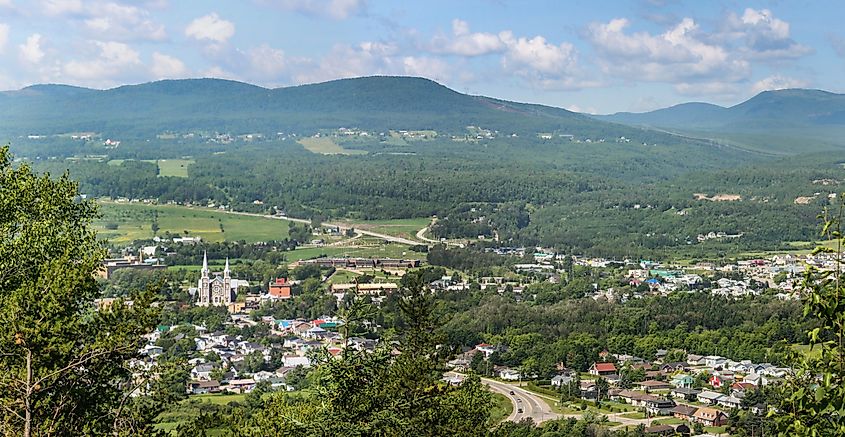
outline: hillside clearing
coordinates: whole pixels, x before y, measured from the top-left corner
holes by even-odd
[[[334,155],[338,154],[345,155],[355,155],[366,154],[367,151],[344,149],[341,145],[337,144],[334,140],[328,137],[309,137],[307,138],[303,138],[298,141],[304,148],[314,153],[328,155]]]

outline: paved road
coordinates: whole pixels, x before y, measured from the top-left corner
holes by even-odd
[[[516,386],[490,379],[482,378],[482,381],[489,386],[491,390],[504,395],[510,399],[514,406],[513,413],[504,420],[517,422],[525,418],[530,418],[536,423],[559,418],[561,415],[553,411],[551,407],[547,402],[537,395],[533,393]],[[518,413],[519,409],[522,409],[522,413]]]
[[[337,228],[344,231],[352,228],[357,234],[370,236],[382,239],[391,242],[409,245],[414,245],[425,244],[419,241],[389,235],[360,229],[354,227],[354,224],[349,224],[329,223],[325,222],[321,224],[324,226],[338,227]],[[300,223],[311,224],[310,220],[294,218],[285,216],[280,216],[234,211],[226,211],[227,213],[232,214],[274,219],[285,220]]]

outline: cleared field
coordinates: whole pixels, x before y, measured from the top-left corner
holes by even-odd
[[[200,237],[204,240],[214,242],[243,240],[249,242],[280,240],[288,237],[289,222],[258,217],[238,215],[206,209],[171,205],[122,204],[101,202],[100,206],[101,218],[95,221],[94,226],[100,237],[115,243],[130,243],[137,239],[153,238],[152,224],[155,219],[159,227],[159,235],[168,232],[184,235],[184,231],[188,231],[188,235]]]
[[[407,246],[400,244],[390,243],[371,246],[337,247],[332,246],[301,248],[292,251],[284,252],[288,262],[316,258],[321,256],[334,257],[361,257],[365,258],[376,257],[402,258],[409,259],[425,259],[425,253],[410,251]]]
[[[158,176],[163,177],[168,176],[188,178],[188,167],[196,162],[194,160],[180,159],[167,159],[165,160],[158,160],[157,164],[159,168],[159,172]]]
[[[345,149],[331,138],[327,137],[309,137],[300,139],[298,143],[308,150],[314,153],[330,155],[336,154],[349,155],[353,155],[366,154],[366,151]]]
[[[424,217],[419,218],[371,221],[343,223],[353,226],[357,229],[370,231],[388,235],[410,239],[415,239],[417,231],[429,225],[432,218]]]

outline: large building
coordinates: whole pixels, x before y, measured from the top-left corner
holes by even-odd
[[[222,277],[218,274],[214,274],[213,278],[210,277],[207,260],[207,255],[204,254],[201,276],[198,281],[196,301],[197,305],[202,306],[228,306],[236,301],[237,282],[233,282],[230,275],[229,261],[227,257]]]

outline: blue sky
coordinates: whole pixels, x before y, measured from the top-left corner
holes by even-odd
[[[644,111],[688,101],[705,101],[725,105],[735,104],[763,90],[804,86],[845,93],[845,31],[841,30],[845,4],[835,0],[801,1],[686,1],[674,0],[580,1],[438,0],[416,1],[356,0],[154,0],[144,1],[94,0],[0,0],[0,89],[16,89],[35,83],[64,83],[99,89],[166,78],[221,77],[274,87],[377,74],[426,76],[462,92],[552,105],[585,112]]]

